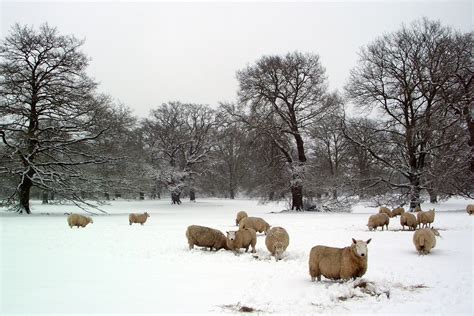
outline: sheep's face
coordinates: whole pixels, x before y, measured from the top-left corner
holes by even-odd
[[[234,241],[236,237],[236,231],[229,231],[231,232],[227,232],[227,238],[232,241]]]
[[[431,228],[431,229],[435,236],[440,236],[440,234],[438,230],[437,229]]]
[[[150,217],[150,216],[146,211],[144,214],[147,218]]]
[[[352,239],[353,243],[353,247],[357,256],[366,258],[368,253],[367,243],[368,244],[369,244],[371,240],[372,239],[370,239],[366,241]]]
[[[89,218],[89,223],[91,223],[92,225],[93,221],[92,218]]]

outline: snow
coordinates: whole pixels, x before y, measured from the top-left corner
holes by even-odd
[[[388,231],[368,232],[366,225],[369,213],[375,213],[377,209],[362,205],[354,207],[353,213],[279,213],[285,204],[263,204],[250,200],[231,200],[207,199],[193,203],[185,201],[180,205],[171,205],[168,200],[146,201],[114,201],[103,207],[110,215],[95,215],[94,223],[84,228],[68,228],[64,212],[84,212],[71,205],[42,205],[37,201],[33,202],[33,215],[20,215],[0,211],[0,262],[1,276],[0,314],[73,313],[190,313],[194,314],[221,313],[234,313],[242,306],[252,307],[260,313],[291,314],[340,313],[369,314],[473,314],[473,216],[469,217],[465,211],[465,206],[473,201],[453,199],[435,206],[437,210],[435,224],[442,236],[430,255],[418,256],[412,243],[413,232],[400,231],[399,218],[392,219]],[[195,248],[189,252],[185,234],[186,227],[192,224],[205,225],[225,231],[234,230],[235,216],[238,210],[244,210],[251,215],[264,217],[271,225],[285,227],[290,234],[290,245],[283,260],[278,262],[270,258],[264,244],[264,235],[258,235],[256,259],[248,252],[237,256],[228,251],[210,252]],[[308,271],[308,257],[310,248],[318,244],[340,247],[348,246],[353,238],[365,240],[372,238],[369,248],[368,270],[362,279],[346,282],[323,281],[311,283]],[[128,213],[147,211],[152,215],[144,226],[128,224]],[[366,280],[367,287],[355,286]]]

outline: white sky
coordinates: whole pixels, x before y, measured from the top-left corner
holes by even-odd
[[[214,106],[220,101],[235,101],[238,86],[235,77],[236,71],[252,63],[264,54],[284,54],[290,51],[312,52],[320,55],[322,64],[326,68],[331,89],[342,89],[348,77],[350,69],[356,65],[358,49],[384,33],[399,29],[402,23],[410,24],[413,20],[426,16],[465,32],[473,30],[473,1],[357,1],[253,2],[249,1],[231,2],[164,2],[150,1],[137,3],[112,1],[80,2],[27,2],[0,0],[0,37],[4,37],[15,22],[37,26],[45,22],[57,27],[61,34],[73,34],[79,38],[85,38],[84,52],[92,59],[87,73],[101,83],[99,89],[132,108],[137,116],[147,116],[149,110],[165,102],[177,100],[184,102],[202,103]]]

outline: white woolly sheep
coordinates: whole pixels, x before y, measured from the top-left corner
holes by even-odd
[[[68,224],[70,227],[71,229],[73,226],[80,227],[84,227],[88,225],[89,223],[93,223],[93,221],[91,217],[85,216],[78,214],[70,214],[67,219]]]
[[[469,215],[470,215],[474,214],[474,204],[469,204],[468,206],[467,204],[466,210]]]
[[[189,248],[190,250],[194,248],[194,245],[201,247],[208,247],[211,252],[213,248],[217,251],[223,248],[228,250],[227,244],[227,240],[224,234],[219,230],[203,226],[196,225],[192,225],[187,228],[186,232],[186,236],[188,241]]]
[[[404,212],[405,214],[405,211],[403,207],[398,207],[393,210],[392,209],[391,215],[392,213],[392,217],[397,217],[395,216],[402,215]]]
[[[388,226],[390,221],[389,216],[385,213],[379,213],[370,216],[368,222],[367,227],[368,225],[369,230],[375,230],[380,226],[382,227],[382,231],[384,230],[384,226],[386,226],[388,231]]]
[[[150,215],[146,212],[142,214],[135,214],[133,213],[129,215],[129,224],[132,225],[132,223],[138,223],[142,225],[146,222],[148,217],[150,217]]]
[[[257,217],[245,217],[240,221],[239,225],[239,229],[252,228],[256,231],[260,233],[263,232],[267,235],[267,232],[270,228],[270,226],[266,221],[261,218]]]
[[[252,248],[252,253],[256,253],[255,246],[257,241],[256,236],[256,231],[251,228],[244,228],[237,231],[227,231],[227,248],[235,253],[238,253],[240,248],[245,248],[246,253],[251,245]]]
[[[379,209],[379,213],[384,213],[388,215],[388,217],[392,218],[390,217],[392,217],[392,213],[389,208],[385,207],[380,207]]]
[[[436,210],[432,209],[426,212],[421,211],[417,213],[417,219],[419,227],[421,229],[423,224],[423,228],[428,227],[434,222],[435,216],[435,211]]]
[[[309,273],[313,282],[317,279],[319,282],[321,279],[321,275],[328,279],[337,280],[341,279],[346,280],[363,276],[367,269],[368,252],[367,245],[371,242],[371,238],[366,241],[352,239],[352,245],[344,248],[337,248],[318,245],[311,249],[309,259]]]
[[[244,218],[248,217],[248,214],[244,211],[239,211],[236,216],[236,226],[239,226],[240,221]]]
[[[408,229],[411,230],[416,230],[416,228],[418,224],[417,219],[414,214],[406,212],[404,213],[402,213],[400,219],[400,224],[401,224],[404,231],[404,225],[408,226]]]
[[[433,228],[422,228],[424,229],[419,229],[414,233],[413,238],[413,242],[418,253],[421,254],[425,255],[429,253],[436,245],[436,236],[440,236],[439,231]]]
[[[287,232],[284,228],[280,227],[272,227],[267,233],[265,241],[266,246],[269,252],[275,257],[276,261],[280,260],[284,251],[285,251],[289,244],[289,236]]]

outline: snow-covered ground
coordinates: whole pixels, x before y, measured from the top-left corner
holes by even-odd
[[[65,212],[82,212],[71,205],[40,205],[38,201],[33,203],[33,215],[28,216],[8,213],[0,209],[0,283],[0,314],[65,313],[200,313],[233,313],[243,305],[264,313],[287,314],[346,313],[369,314],[375,313],[418,314],[473,314],[473,216],[469,217],[465,211],[465,205],[474,201],[453,200],[434,206],[440,211],[436,214],[435,227],[439,228],[442,237],[430,255],[420,256],[416,253],[412,241],[413,232],[400,231],[399,218],[392,219],[388,231],[368,232],[366,225],[369,213],[376,213],[376,208],[356,206],[353,213],[278,213],[282,207],[275,204],[263,204],[250,200],[227,200],[207,199],[195,203],[185,202],[179,206],[170,204],[168,200],[154,201],[115,201],[103,208],[111,214],[94,216],[94,223],[83,229],[71,229],[67,226]],[[283,261],[277,262],[270,258],[265,246],[264,235],[258,235],[257,258],[246,252],[238,256],[226,251],[212,252],[195,249],[189,252],[185,235],[186,226],[193,224],[204,225],[226,231],[235,229],[235,215],[238,210],[246,210],[250,215],[263,217],[272,225],[285,227],[290,234],[290,245]],[[366,240],[370,238],[368,271],[363,278],[368,284],[366,288],[356,286],[361,280],[345,282],[324,281],[312,283],[308,271],[309,248],[319,244],[341,247],[348,246],[352,238]],[[144,226],[128,224],[128,213],[147,211],[152,215]]]

